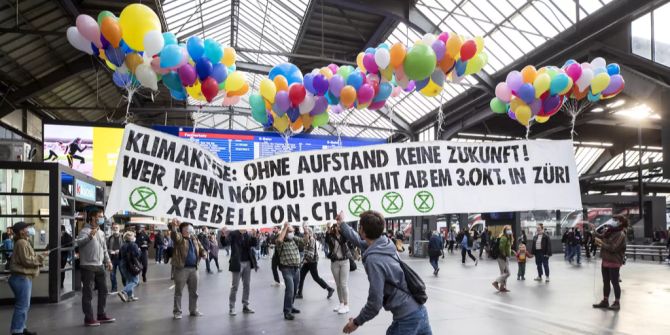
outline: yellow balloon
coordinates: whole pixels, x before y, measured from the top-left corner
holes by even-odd
[[[551,83],[551,79],[549,75],[550,74],[544,73],[537,75],[533,82],[533,86],[535,89],[535,97],[538,98],[543,94],[549,89]]]
[[[274,119],[273,126],[280,132],[284,132],[290,124],[290,119],[289,121],[288,115],[285,114],[281,117],[275,117]]]
[[[333,74],[329,67],[324,67],[319,70],[319,73],[326,77],[327,79],[331,79],[333,76]]]
[[[603,72],[598,74],[592,79],[591,84],[591,93],[595,95],[598,94],[604,90],[609,85],[610,81],[610,76],[606,73]]]
[[[232,66],[236,61],[236,52],[234,48],[230,47],[225,47],[221,61],[221,63],[222,63],[227,66]]]
[[[153,10],[147,6],[142,4],[131,4],[126,6],[121,13],[118,21],[121,28],[123,39],[130,48],[136,51],[144,51],[144,38],[147,32],[154,30],[161,31],[161,26],[159,18]]]
[[[564,95],[571,91],[573,87],[573,83],[574,85],[572,78],[568,77],[569,84],[568,82],[568,84],[564,90],[559,92],[558,94],[560,95]]]
[[[393,74],[394,68],[391,66],[386,67],[388,68],[382,69],[380,72],[383,80],[390,81],[393,79]]]
[[[459,57],[461,47],[463,43],[463,41],[461,37],[454,33],[449,35],[449,39],[448,39],[446,44],[447,54],[453,59],[458,59]]]
[[[200,101],[207,101],[207,100],[201,91],[201,83],[197,80],[194,85],[186,87],[186,90],[190,97]]]
[[[260,93],[262,97],[266,99],[270,104],[274,103],[275,97],[277,90],[275,85],[273,81],[268,78],[264,78],[260,83],[259,88]]]
[[[356,62],[361,71],[365,72],[366,70],[363,63],[363,59],[365,54],[363,53],[365,52],[361,52],[357,55],[356,60]]]
[[[108,68],[109,68],[113,71],[117,70],[116,69],[116,66],[107,60],[105,60],[105,62]]]
[[[102,48],[100,48],[99,51],[99,58],[104,59],[102,60],[107,60],[106,54],[104,49]]]
[[[433,81],[429,80],[428,84],[422,89],[419,91],[425,96],[430,97],[434,97],[438,95],[439,95],[443,88],[442,86],[438,85]]]
[[[225,82],[225,90],[228,91],[236,91],[241,89],[246,81],[244,74],[239,71],[233,71],[227,78]]]
[[[528,105],[521,99],[514,97],[513,97],[510,102],[510,108],[514,114],[515,112],[516,114],[516,110],[521,107],[524,107],[522,106],[528,107]]]
[[[526,106],[520,106],[520,107],[516,109],[515,114],[517,121],[521,124],[525,126],[529,126],[530,118],[532,117],[532,113],[530,107]]]
[[[468,61],[466,65],[466,69],[464,73],[466,75],[468,75],[473,74],[478,72],[484,67],[485,63],[485,59],[486,54],[482,53],[475,56]]]
[[[479,53],[483,51],[484,49],[484,41],[483,37],[479,36],[476,36],[474,39],[477,48],[476,49],[477,51],[475,52]]]
[[[547,122],[550,118],[550,116],[536,116],[535,119],[535,121],[539,123],[543,123]]]

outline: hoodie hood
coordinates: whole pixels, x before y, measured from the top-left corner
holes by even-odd
[[[382,235],[369,246],[368,247],[363,254],[362,257],[363,262],[365,262],[368,255],[372,253],[384,254],[395,257],[397,254],[396,247],[394,243],[384,235]]]

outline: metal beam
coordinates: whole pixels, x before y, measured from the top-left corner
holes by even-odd
[[[260,64],[248,63],[250,62],[237,61],[236,64],[236,69],[252,73],[267,75],[272,68],[272,66]]]
[[[64,31],[50,31],[40,30],[24,29],[18,28],[0,28],[0,33],[7,34],[29,35],[52,36],[63,36],[67,33]]]
[[[629,172],[634,172],[638,171],[638,165],[623,167],[618,169],[601,172],[589,174],[585,174],[580,177],[580,181],[585,180],[590,180],[603,177],[621,174]],[[642,164],[640,167],[644,170],[648,170],[656,168],[662,168],[664,162],[652,162],[654,163]]]
[[[240,4],[240,0],[231,0],[231,24],[230,39],[230,43],[232,47],[237,49],[237,40],[239,24],[239,16]]]
[[[355,62],[339,59],[310,55],[298,54],[286,52],[278,51],[260,50],[256,49],[244,48],[236,48],[237,52],[241,52],[250,53],[270,55],[281,56],[292,58],[315,60],[334,63],[352,65],[356,65]]]

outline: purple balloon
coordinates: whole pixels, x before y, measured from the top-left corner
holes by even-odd
[[[431,46],[436,55],[436,59],[438,62],[442,60],[444,56],[446,49],[446,47],[445,42],[441,41],[440,39],[436,39],[432,44]]]
[[[329,86],[329,90],[333,95],[334,96],[339,98],[340,97],[340,93],[342,89],[345,85],[344,80],[340,75],[335,75],[330,79]]]
[[[543,101],[542,106],[542,112],[539,116],[545,116],[547,115],[559,106],[561,102],[561,97],[557,95],[553,96],[549,96]]]
[[[224,82],[226,80],[228,73],[227,67],[224,65],[220,63],[216,63],[213,67],[212,71],[210,75],[212,77],[220,84]]]
[[[429,83],[430,79],[430,77],[427,77],[427,78],[415,82],[415,90],[419,91],[425,87]]]
[[[530,105],[535,99],[535,91],[534,86],[528,83],[526,83],[521,85],[517,91],[517,96],[522,99],[525,103]],[[509,87],[509,82],[508,85]]]
[[[282,115],[288,110],[290,106],[290,102],[289,95],[287,91],[282,90],[277,92],[275,98],[275,106],[280,109],[274,111],[279,115],[280,111]]]
[[[196,70],[192,65],[187,63],[179,68],[177,72],[181,81],[184,86],[191,86],[196,82],[197,76]]]
[[[618,74],[610,76],[610,82],[606,89],[604,90],[603,90],[601,94],[605,96],[610,95],[615,93],[622,88],[623,88],[624,84],[624,80],[622,76]]]
[[[316,91],[313,84],[314,76],[315,75],[311,73],[307,73],[309,74],[304,75],[303,80],[304,89],[313,94],[316,94]]]
[[[372,73],[376,73],[379,71],[378,66],[374,58],[374,53],[370,54],[371,53],[366,53],[363,58],[363,65],[367,71],[367,72]]]
[[[313,108],[309,113],[311,116],[315,116],[324,113],[328,107],[328,101],[325,97],[321,96],[317,96],[315,99],[315,104]]]
[[[292,107],[288,109],[286,113],[288,115],[289,119],[292,123],[296,121],[300,116],[299,109],[298,107]]]
[[[515,115],[511,110],[510,108],[507,113],[508,117],[513,120],[516,120],[516,116]]]
[[[518,71],[512,71],[506,76],[506,81],[508,88],[514,92],[519,90],[519,88],[523,85],[523,81],[521,73]]]
[[[314,77],[313,82],[313,86],[316,91],[316,95],[322,96],[328,91],[329,85],[328,79],[323,75],[319,74]]]
[[[536,99],[528,106],[530,106],[532,114],[534,115],[538,115],[542,110],[542,102],[540,99]]]
[[[410,80],[407,86],[404,90],[406,92],[413,92],[416,87],[416,82],[414,80]]]
[[[110,44],[108,40],[101,34],[100,33],[100,38],[102,46],[102,49],[106,49]]]

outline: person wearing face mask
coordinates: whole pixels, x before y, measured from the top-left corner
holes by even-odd
[[[243,306],[243,313],[248,314],[252,314],[256,312],[249,307],[250,285],[250,275],[252,269],[259,269],[252,248],[256,243],[256,238],[247,231],[234,230],[229,233],[231,252],[229,263],[229,271],[232,272],[232,283],[229,298],[229,315],[234,317],[237,313],[235,308],[237,293],[239,286],[240,279],[242,280],[243,286],[242,302]]]
[[[102,210],[97,209],[88,212],[88,222],[80,231],[75,241],[75,245],[79,248],[79,257],[81,273],[82,287],[82,309],[85,316],[85,326],[92,327],[100,326],[101,323],[111,323],[117,321],[113,318],[108,316],[105,311],[108,291],[106,283],[106,270],[110,272],[113,268],[106,245],[105,235],[101,228],[105,221]],[[97,319],[93,313],[92,302],[94,289],[98,290],[97,315]]]
[[[32,280],[39,275],[39,270],[48,254],[47,252],[36,255],[28,239],[36,233],[31,223],[17,222],[12,227],[14,234],[14,243],[13,254],[10,260],[10,269],[9,285],[15,297],[14,310],[11,322],[11,334],[25,334],[29,335],[37,333],[28,331],[26,327],[28,313],[30,308],[30,303],[32,287]]]
[[[349,312],[348,297],[348,282],[350,266],[349,259],[351,253],[345,237],[341,233],[339,225],[335,224],[326,232],[326,242],[329,246],[329,252],[327,256],[331,261],[331,271],[335,281],[339,304],[334,307],[333,311],[339,314],[345,314]]]
[[[283,307],[284,317],[287,320],[294,320],[294,315],[301,312],[294,307],[295,294],[298,292],[300,279],[299,275],[299,271],[301,263],[301,258],[299,249],[304,246],[304,239],[295,237],[294,227],[285,222],[277,240],[277,247],[279,255],[279,266],[285,285],[285,291]]]
[[[124,245],[120,249],[118,255],[120,262],[120,271],[125,279],[124,289],[118,292],[120,299],[124,302],[135,301],[139,300],[134,294],[134,289],[139,283],[139,274],[142,272],[138,265],[141,265],[141,252],[139,248],[136,244],[136,238],[135,233],[129,231],[123,234]]]
[[[505,225],[499,237],[499,250],[498,257],[497,261],[499,266],[500,272],[500,276],[491,284],[500,292],[509,292],[506,286],[508,277],[510,276],[509,263],[509,258],[512,254],[511,249],[514,240],[511,226]]]
[[[117,277],[116,275],[119,268],[120,261],[119,260],[119,252],[121,247],[123,243],[122,238],[118,224],[114,223],[112,225],[112,233],[107,240],[107,248],[112,264],[112,270],[110,271],[111,285],[111,292],[109,293],[115,294],[117,291]],[[123,284],[125,287],[125,277],[121,274]]]
[[[552,254],[551,240],[544,231],[544,227],[543,224],[538,224],[536,234],[533,239],[531,246],[531,253],[534,255],[537,268],[538,276],[533,280],[542,282],[543,270],[546,276],[546,280],[547,284],[550,280],[549,275],[549,266],[548,264],[549,258]]]
[[[593,304],[594,308],[610,309],[616,311],[620,309],[621,288],[620,287],[620,268],[623,266],[626,247],[626,235],[625,231],[628,226],[628,221],[623,215],[615,215],[608,226],[604,229],[602,233],[595,232],[595,242],[601,249],[600,253],[602,260],[601,271],[603,282],[603,300],[597,304]],[[610,293],[612,287],[614,291],[615,301],[610,305],[608,300]]]
[[[198,265],[201,258],[206,259],[208,253],[199,242],[195,234],[195,230],[191,224],[185,222],[181,223],[174,218],[168,226],[174,243],[174,252],[171,263],[174,270],[174,279],[175,285],[173,311],[173,318],[176,320],[182,318],[181,299],[184,286],[188,286],[189,300],[189,308],[190,316],[199,317],[203,315],[197,308],[198,292],[197,294],[198,282]]]

